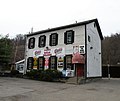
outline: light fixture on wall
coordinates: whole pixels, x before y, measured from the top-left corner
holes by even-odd
[[[46,50],[49,50],[49,47],[46,47]]]
[[[93,49],[92,45],[90,48],[91,49]]]

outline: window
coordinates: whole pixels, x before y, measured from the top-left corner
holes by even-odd
[[[50,35],[50,46],[56,46],[58,43],[58,34],[56,33],[54,33]]]
[[[29,70],[33,69],[33,58],[31,57],[30,56],[27,60],[27,69]]]
[[[34,37],[29,39],[28,47],[29,49],[33,49],[35,46],[35,38]]]
[[[70,44],[74,43],[74,31],[72,30],[68,30],[70,31],[66,31],[64,34],[64,43],[66,44]]]
[[[89,35],[88,36],[88,41],[91,42],[91,39]]]
[[[46,37],[47,36],[43,35],[39,37],[39,47],[45,47],[46,43]]]
[[[50,69],[55,70],[57,69],[57,57],[55,56],[51,56],[50,59]]]
[[[72,55],[66,55],[65,58],[65,63],[64,70],[73,70],[72,59]]]
[[[39,57],[38,60],[38,69],[40,70],[44,70],[44,61],[45,61],[44,57]]]

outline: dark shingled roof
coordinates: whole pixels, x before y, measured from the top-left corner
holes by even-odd
[[[57,27],[49,29],[39,31],[28,34],[27,33],[27,37],[30,36],[37,35],[38,34],[42,34],[48,32],[54,31],[62,29],[74,27],[88,24],[94,22],[96,23],[96,26],[98,30],[100,38],[102,39],[100,40],[103,40],[103,36],[100,28],[99,23],[97,19],[91,19],[93,20],[89,20],[81,22],[68,25]]]

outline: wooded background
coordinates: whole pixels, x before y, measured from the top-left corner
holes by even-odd
[[[25,35],[21,34],[17,34],[15,38],[10,39],[9,36],[9,35],[4,36],[0,36],[0,70],[3,70],[8,68],[9,66],[10,68],[10,64],[13,64],[18,61],[24,59],[25,45]],[[120,63],[120,33],[116,33],[109,36],[105,36],[103,41],[102,42],[102,64],[105,65],[109,64],[112,65],[119,65]]]

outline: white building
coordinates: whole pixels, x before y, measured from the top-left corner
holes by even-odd
[[[49,29],[36,32],[26,35],[26,43],[25,58],[25,62],[26,70],[35,69],[45,70],[46,69],[56,69],[63,72],[65,75],[66,76],[77,76],[86,78],[95,77],[100,77],[102,76],[101,71],[101,41],[103,38],[99,24],[97,19],[93,19],[91,20],[90,20],[78,23],[68,25],[54,28]]]
[[[25,59],[24,59],[22,60],[21,60],[15,63],[16,70],[20,71],[18,72],[24,74],[25,72],[25,65],[24,67],[25,63]]]

